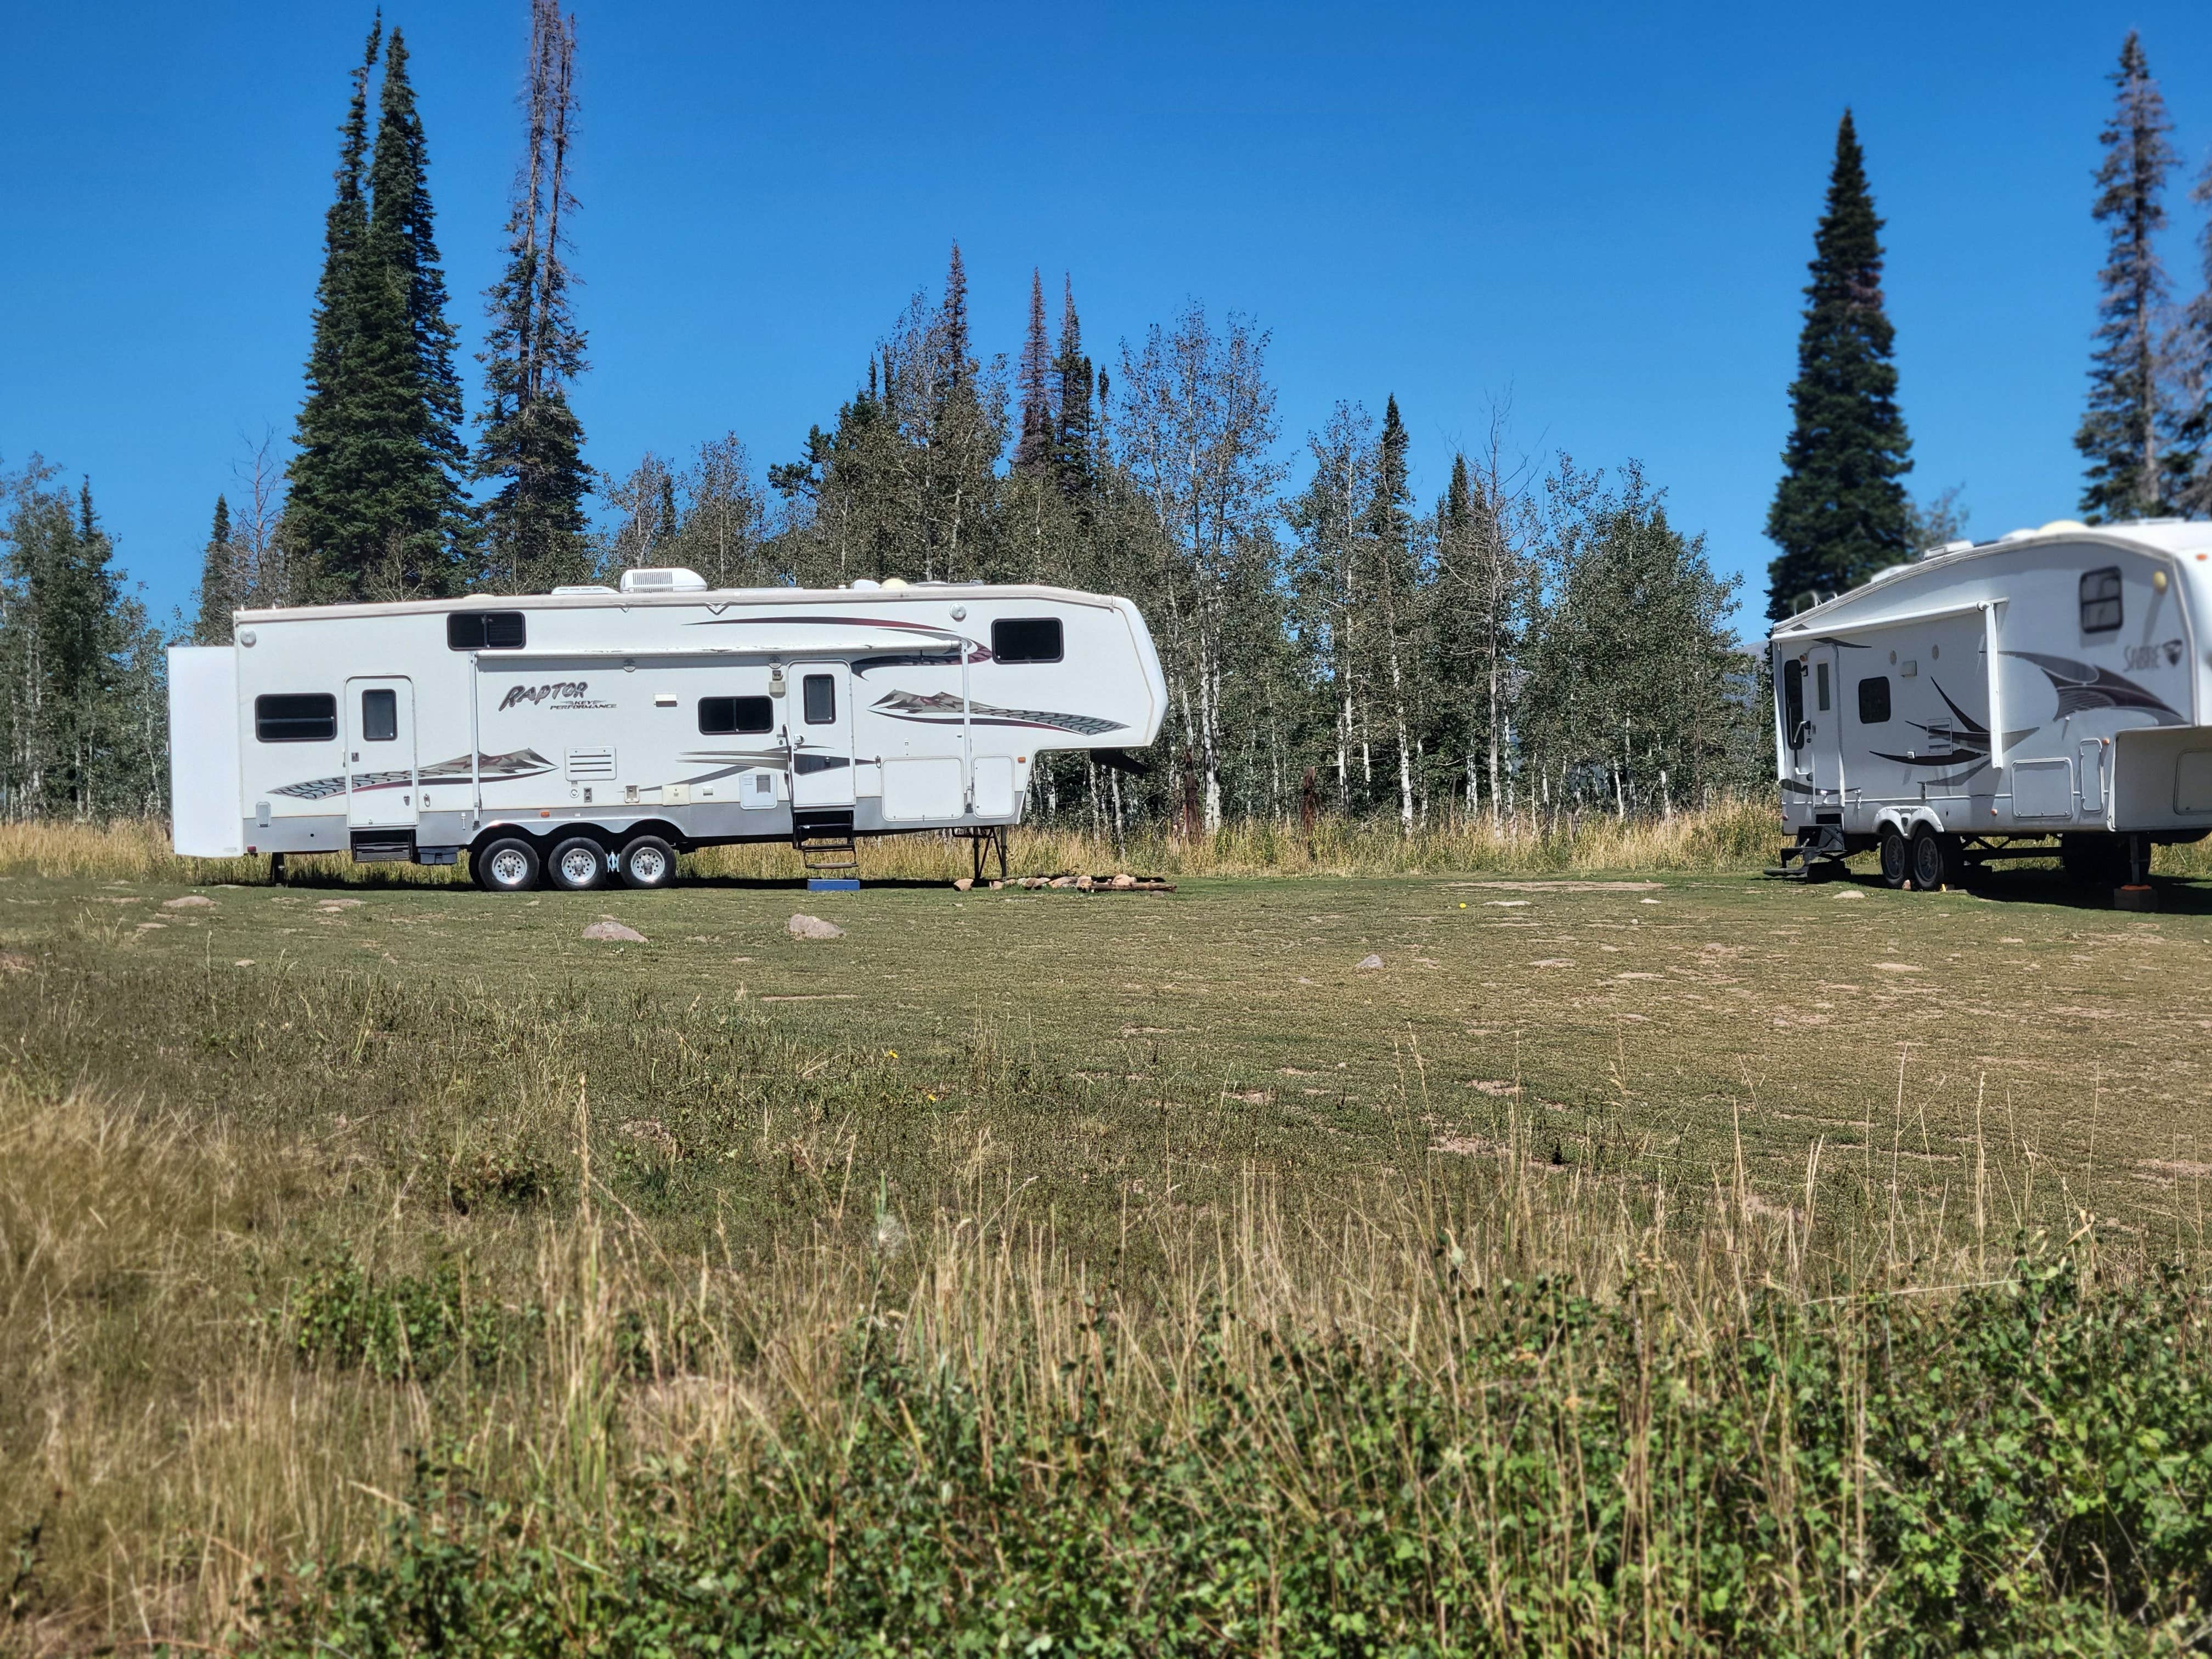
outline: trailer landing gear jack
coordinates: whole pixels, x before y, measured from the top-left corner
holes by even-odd
[[[1845,850],[1841,828],[1832,825],[1824,824],[1799,831],[1799,839],[1781,848],[1778,865],[1764,871],[1770,877],[1807,882],[1820,880],[1842,870]]]
[[[2158,908],[2155,890],[2148,884],[2151,850],[2149,836],[2132,834],[2126,838],[2126,865],[2129,879],[2113,892],[2113,905],[2116,909],[2146,912],[2154,911]]]

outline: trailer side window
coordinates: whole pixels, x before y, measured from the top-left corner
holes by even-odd
[[[459,651],[489,649],[522,649],[526,644],[526,629],[524,612],[459,612],[448,614],[447,629],[449,648]]]
[[[2087,572],[2079,581],[2081,628],[2085,634],[2118,630],[2123,623],[2122,579],[2118,568],[2109,568]]]
[[[1792,658],[1785,661],[1783,672],[1784,720],[1787,739],[1793,750],[1801,744],[1800,732],[1804,721],[1802,664],[1798,659]]]
[[[336,696],[330,694],[264,695],[255,698],[256,740],[264,743],[333,741],[337,738],[337,708]]]
[[[1060,617],[1000,619],[992,623],[992,653],[998,661],[1007,663],[1045,663],[1062,661],[1064,653],[1063,627]]]
[[[835,677],[827,674],[806,675],[803,681],[804,718],[806,723],[811,725],[834,725],[837,718]]]
[[[1891,692],[1889,679],[1884,676],[1862,679],[1857,684],[1858,719],[1863,725],[1884,724],[1891,719]]]
[[[395,741],[398,735],[397,691],[391,689],[372,689],[362,692],[362,738],[368,742]]]
[[[774,728],[772,702],[767,696],[721,696],[700,698],[698,708],[698,729],[702,734],[717,735],[770,732]]]

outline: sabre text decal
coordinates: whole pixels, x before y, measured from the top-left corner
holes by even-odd
[[[507,691],[498,708],[502,711],[523,702],[540,703],[550,699],[557,701],[580,700],[587,691],[587,682],[550,682],[536,685],[516,684]]]

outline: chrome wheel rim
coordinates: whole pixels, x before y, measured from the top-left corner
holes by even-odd
[[[668,860],[657,848],[640,848],[630,855],[629,872],[634,880],[642,885],[656,885],[665,878],[668,870]]]
[[[583,848],[573,848],[562,855],[559,867],[562,878],[572,886],[587,885],[598,873],[599,860],[597,854]]]
[[[519,886],[528,878],[528,860],[520,851],[507,848],[495,854],[490,861],[489,872],[495,882],[501,885],[511,887]]]

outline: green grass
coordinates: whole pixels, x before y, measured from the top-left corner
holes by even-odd
[[[2187,1640],[2212,1421],[2199,1283],[2203,1243],[2208,894],[2174,882],[2158,915],[2090,909],[2045,875],[2002,877],[1983,897],[1702,875],[1199,878],[1162,896],[978,892],[889,883],[846,896],[729,878],[661,893],[489,896],[459,886],[186,886],[21,872],[0,880],[0,1528],[17,1553],[3,1640],[59,1650],[117,1637],[414,1643],[448,1615],[475,1645],[612,1650],[860,1650],[871,1630],[927,1650],[1083,1632],[1096,1650],[1399,1652],[1440,1647],[1929,1647],[2008,1639]],[[842,939],[790,939],[794,909],[837,921]],[[646,933],[642,945],[583,939],[602,914]]]

